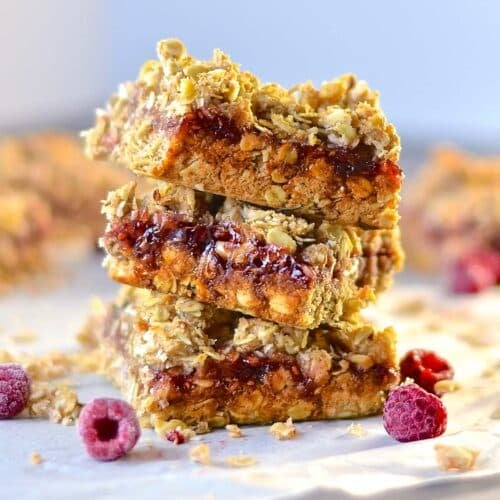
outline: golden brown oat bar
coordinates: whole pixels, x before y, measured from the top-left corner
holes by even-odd
[[[183,45],[177,40],[164,40],[158,43],[159,61],[149,61],[144,64],[136,81],[122,85],[104,110],[98,110],[95,127],[86,132],[87,153],[93,158],[110,159],[123,163],[138,174],[164,179],[183,186],[273,208],[292,210],[296,214],[324,218],[343,224],[392,229],[398,221],[397,209],[402,173],[398,165],[400,142],[393,126],[389,124],[379,107],[377,94],[350,74],[322,84],[317,90],[309,81],[287,90],[275,83],[263,84],[251,73],[242,70],[219,50],[215,50],[212,61],[200,61],[188,55]]]
[[[87,327],[101,345],[105,363],[105,373],[119,386],[143,419],[150,420],[152,424],[177,418],[192,426],[204,421],[211,427],[220,427],[232,422],[240,424],[268,423],[290,417],[296,420],[346,418],[377,414],[382,407],[382,392],[391,388],[397,381],[394,332],[390,328],[376,332],[371,325],[362,323],[342,323],[334,327],[309,331],[281,326],[258,319],[251,319],[190,300],[138,289],[125,288],[114,303],[96,312]]]
[[[23,278],[43,269],[46,263],[45,254],[46,241],[52,227],[52,223],[50,210],[42,200],[33,193],[0,187],[0,292],[4,291],[6,287]]]
[[[444,270],[456,259],[470,251],[481,250],[500,252],[500,158],[474,156],[454,149],[442,148],[434,151],[417,179],[409,185],[409,192],[404,203],[403,234],[410,264],[422,270]]]
[[[160,182],[151,194],[142,198],[136,195],[136,185],[131,183],[110,194],[104,205],[108,220],[103,242],[108,255],[105,264],[112,278],[123,283],[187,297],[228,309],[293,326],[308,328],[337,321],[343,316],[357,310],[375,297],[375,292],[385,289],[400,266],[402,257],[397,230],[363,230],[338,226],[328,222],[310,223],[299,217],[216,197]]]
[[[54,218],[52,230],[53,236],[72,236],[89,238],[95,241],[102,231],[103,226],[99,211],[100,202],[106,195],[109,190],[127,181],[130,176],[111,165],[101,162],[88,160],[83,155],[80,142],[71,135],[59,133],[41,133],[22,137],[7,137],[0,140],[0,183],[13,189],[30,190],[38,194],[50,207]]]

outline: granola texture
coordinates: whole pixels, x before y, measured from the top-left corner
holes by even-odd
[[[313,328],[324,323],[330,324],[359,309],[375,298],[375,293],[389,287],[394,272],[400,269],[402,261],[398,230],[365,230],[333,224],[308,222],[304,219],[228,199],[224,200],[159,181],[151,193],[141,198],[135,183],[128,184],[109,195],[102,208],[109,222],[102,240],[107,253],[105,264],[112,278],[122,283],[186,297],[282,324],[305,328]]]
[[[48,132],[18,137],[7,137],[0,139],[0,185],[22,192],[30,192],[39,197],[47,206],[52,214],[51,240],[70,238],[87,239],[94,243],[102,231],[103,226],[99,211],[100,202],[110,189],[127,181],[131,177],[126,172],[104,162],[88,160],[83,154],[80,141],[75,137],[65,133]]]
[[[16,190],[0,185],[0,293],[12,285],[44,269],[45,265],[44,257],[46,246],[52,223],[52,215],[49,207],[34,193]]]
[[[433,152],[417,179],[411,183],[403,207],[402,232],[410,265],[421,270],[439,270],[470,249],[487,249],[500,251],[500,157],[481,157],[449,148],[439,148]]]
[[[163,179],[182,186],[213,193],[271,208],[286,209],[298,215],[322,218],[343,224],[392,229],[398,221],[397,209],[402,173],[398,166],[400,142],[393,125],[389,123],[379,107],[378,94],[351,74],[324,83],[317,89],[310,81],[286,89],[275,83],[263,83],[253,74],[243,70],[218,49],[210,61],[202,61],[189,56],[181,41],[161,40],[157,46],[158,60],[146,61],[136,81],[122,84],[104,110],[98,110],[94,127],[85,133],[87,155],[93,158],[119,161],[137,174]]]
[[[115,302],[104,308],[98,307],[86,327],[96,337],[105,360],[105,373],[118,385],[135,408],[143,422],[179,420],[189,425],[208,425],[207,429],[231,424],[270,423],[291,418],[295,420],[355,417],[379,413],[382,405],[382,393],[398,382],[394,332],[389,328],[379,332],[361,321],[343,322],[335,327],[307,330],[281,326],[259,319],[252,319],[191,300],[134,288],[124,287]]]

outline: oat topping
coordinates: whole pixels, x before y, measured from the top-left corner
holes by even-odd
[[[295,438],[298,434],[298,431],[296,427],[292,422],[292,418],[288,418],[286,422],[277,422],[271,425],[269,432],[278,440],[287,440]]]
[[[442,394],[454,392],[461,389],[461,385],[459,382],[449,379],[445,379],[439,381],[435,383],[434,388],[436,392],[436,394]]]
[[[32,390],[28,404],[26,409],[23,413],[35,418],[45,418],[54,423],[60,423],[64,425],[73,425],[78,417],[82,406],[75,391],[71,389],[68,385],[63,383],[45,382],[34,381],[32,385]]]
[[[237,455],[235,456],[229,456],[225,458],[225,463],[230,467],[237,468],[248,467],[256,464],[257,460],[253,457],[248,455]]]
[[[257,77],[243,70],[218,48],[214,51],[212,60],[204,61],[198,60],[187,54],[186,47],[178,40],[161,40],[157,46],[159,61],[147,61],[140,71],[137,82],[124,84],[111,100],[109,110],[97,113],[97,123],[93,130],[86,132],[88,151],[96,156],[102,153],[98,145],[100,136],[105,134],[110,138],[117,138],[128,118],[127,107],[141,93],[140,113],[153,109],[161,109],[163,116],[177,116],[192,110],[212,105],[220,105],[223,109],[238,106],[247,113],[246,119],[252,122],[256,130],[269,132],[282,139],[289,139],[306,144],[313,145],[323,141],[339,147],[353,147],[362,144],[374,146],[378,158],[398,160],[400,147],[399,140],[393,126],[389,124],[379,108],[378,93],[369,89],[366,83],[349,74],[322,84],[318,89],[308,82],[286,89],[275,83],[262,84]],[[148,143],[147,155],[152,156],[162,145],[151,133],[152,121],[146,118],[130,140],[130,145]],[[289,158],[293,162],[293,153],[287,153]],[[175,45],[176,50],[164,49]]]
[[[193,447],[189,450],[189,458],[194,462],[199,463],[203,465],[211,465],[212,461],[211,456],[209,445],[204,443],[199,444]]]
[[[235,424],[229,424],[224,427],[228,431],[228,435],[232,438],[238,438],[243,437],[243,434],[240,428]]]
[[[474,468],[477,458],[481,454],[479,450],[464,446],[437,444],[434,447],[436,455],[436,460],[439,467],[444,471],[465,472]]]
[[[499,406],[491,413],[490,418],[493,419],[500,419],[500,406]]]

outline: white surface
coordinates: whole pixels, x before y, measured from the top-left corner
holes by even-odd
[[[404,490],[406,499],[434,496],[472,498],[480,488],[482,499],[494,498],[495,488],[500,482],[500,421],[488,419],[492,410],[500,401],[499,377],[487,380],[477,377],[484,369],[500,359],[500,316],[498,295],[495,291],[479,297],[451,302],[442,296],[438,300],[449,305],[434,312],[420,311],[410,314],[397,313],[395,302],[414,301],[416,294],[429,301],[432,289],[399,284],[370,315],[383,324],[395,323],[401,335],[401,350],[422,346],[436,349],[451,360],[465,389],[443,398],[449,410],[449,427],[446,435],[438,439],[406,444],[395,443],[385,432],[379,417],[360,420],[368,435],[359,439],[346,433],[350,420],[345,421],[297,424],[301,434],[297,439],[285,442],[275,441],[264,426],[244,428],[244,439],[230,439],[224,430],[203,436],[202,440],[210,444],[215,465],[210,467],[193,464],[187,459],[188,449],[197,442],[179,446],[162,441],[151,431],[145,431],[138,445],[125,459],[112,463],[97,463],[87,457],[73,428],[41,421],[18,419],[0,422],[0,499],[41,498],[42,499],[161,498],[274,498],[278,497],[323,498],[376,494],[381,498],[400,498]],[[67,280],[67,285],[38,296],[20,292],[0,299],[0,348],[11,348],[10,335],[29,329],[40,335],[40,342],[22,345],[24,351],[77,348],[72,337],[85,316],[91,295],[111,297],[116,289],[99,267],[97,258],[92,258],[82,265],[79,272]],[[441,472],[435,464],[433,447],[436,442],[467,444],[482,450],[476,470],[461,475]],[[77,378],[76,388],[82,402],[98,396],[119,395],[110,385],[96,376]],[[253,455],[259,461],[256,466],[244,469],[230,469],[223,465],[225,456],[240,454]],[[29,458],[32,451],[42,453],[44,463],[36,467],[30,464]],[[472,319],[480,311],[487,312],[485,316]]]

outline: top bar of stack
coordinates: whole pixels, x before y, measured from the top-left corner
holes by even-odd
[[[137,174],[165,180],[178,185],[280,210],[286,210],[296,215],[334,221],[338,224],[390,229],[397,225],[397,212],[402,173],[398,165],[400,142],[394,128],[386,119],[378,106],[378,93],[369,89],[365,82],[348,75],[324,83],[317,89],[309,82],[286,89],[274,83],[264,85],[250,72],[243,71],[219,50],[215,50],[212,61],[201,61],[187,55],[184,45],[177,40],[165,40],[158,43],[159,61],[151,60],[144,64],[136,81],[122,85],[105,110],[99,112],[95,127],[86,134],[87,152],[91,157],[112,159],[124,164]]]

